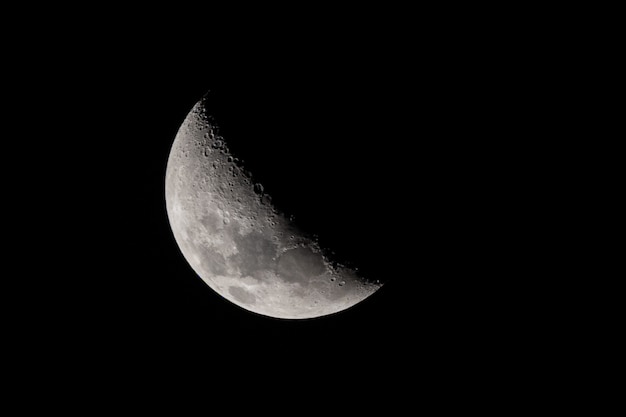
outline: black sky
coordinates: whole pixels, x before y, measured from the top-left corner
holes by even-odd
[[[449,337],[453,331],[471,332],[465,319],[478,313],[482,306],[473,303],[483,270],[473,263],[480,262],[471,248],[481,242],[480,225],[472,218],[481,187],[472,171],[482,169],[465,158],[476,136],[465,133],[475,121],[455,109],[466,86],[433,71],[378,69],[360,61],[333,62],[316,67],[304,66],[284,71],[246,69],[229,75],[202,65],[172,76],[167,72],[148,78],[142,70],[122,76],[120,85],[106,85],[104,105],[95,116],[97,127],[104,127],[103,155],[96,204],[107,253],[103,257],[106,273],[100,282],[110,295],[99,319],[113,327],[108,330],[146,348],[165,339],[220,348],[215,338],[238,346],[289,346],[292,355],[329,350],[340,352],[356,350],[363,355],[390,355],[424,331],[430,344],[439,336]],[[189,109],[209,89],[216,98],[216,116],[233,152],[244,159],[282,209],[295,214],[304,226],[367,274],[387,283],[379,292],[355,308],[332,317],[298,323],[262,318],[237,308],[211,291],[195,274],[180,253],[169,228],[164,205],[164,176],[169,149],[179,126]]]
[[[217,368],[256,368],[305,377],[322,369],[345,375],[362,375],[367,387],[383,386],[396,371],[414,375],[417,369],[428,369],[430,376],[495,358],[522,342],[510,330],[518,327],[519,313],[509,308],[526,284],[522,267],[503,243],[524,221],[508,212],[522,203],[506,193],[517,183],[506,167],[515,162],[515,150],[526,143],[516,112],[503,97],[519,94],[523,82],[507,73],[507,64],[491,50],[464,47],[461,36],[448,43],[427,41],[380,42],[318,43],[251,44],[221,52],[214,47],[190,52],[156,43],[98,41],[85,49],[53,50],[42,62],[42,76],[33,80],[37,93],[32,100],[49,114],[56,158],[46,158],[57,179],[44,201],[54,243],[49,246],[54,259],[47,267],[64,278],[59,282],[40,278],[56,297],[44,295],[51,315],[35,317],[37,340],[53,341],[62,358],[124,375],[134,369],[145,378],[167,367],[215,372]],[[244,158],[279,206],[295,214],[302,224],[373,278],[387,282],[381,290],[356,307],[336,315],[306,321],[286,321],[257,316],[231,304],[209,289],[188,265],[176,245],[165,214],[164,177],[169,150],[178,128],[190,109],[208,90],[217,97],[215,115],[232,151]]]

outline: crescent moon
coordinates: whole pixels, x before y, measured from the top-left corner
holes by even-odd
[[[282,319],[306,319],[340,312],[362,301],[378,290],[383,285],[360,276],[357,270],[331,261],[315,239],[302,232],[291,218],[274,207],[271,197],[265,193],[262,184],[256,183],[241,161],[229,151],[227,142],[219,133],[217,125],[207,110],[210,95],[205,95],[192,109],[180,127],[172,146],[167,164],[165,184],[166,209],[173,234],[183,255],[192,268],[208,286],[223,297],[236,305],[254,313]]]

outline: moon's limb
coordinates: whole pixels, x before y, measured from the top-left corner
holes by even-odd
[[[167,212],[174,236],[184,256],[198,275],[215,291],[236,305],[259,314],[280,318],[309,318],[335,313],[350,307],[374,293],[381,285],[361,278],[354,270],[330,263],[315,240],[300,232],[295,224],[273,207],[261,184],[256,184],[241,162],[228,151],[226,141],[217,133],[217,127],[206,113],[206,95],[192,109],[178,131],[171,150],[167,166],[165,190]]]

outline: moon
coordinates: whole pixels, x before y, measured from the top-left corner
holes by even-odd
[[[293,218],[277,210],[262,184],[254,181],[253,173],[246,170],[245,164],[229,151],[227,142],[219,133],[217,124],[207,109],[211,96],[207,93],[191,110],[180,127],[172,145],[166,168],[165,195],[167,214],[174,237],[185,259],[204,282],[213,290],[234,304],[254,313],[281,319],[307,319],[336,313],[349,308],[369,297],[382,286],[381,282],[366,279],[355,269],[333,261],[329,250],[321,247],[316,238],[301,231]]]

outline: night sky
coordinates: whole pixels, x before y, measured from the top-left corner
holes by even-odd
[[[504,193],[514,185],[501,175],[512,156],[501,137],[517,138],[501,100],[502,88],[488,68],[478,67],[479,55],[450,55],[438,50],[377,47],[365,42],[359,48],[316,48],[235,49],[229,53],[186,54],[182,51],[128,46],[80,56],[72,69],[39,81],[43,88],[37,96],[53,115],[59,134],[71,130],[72,142],[58,145],[75,152],[53,167],[60,183],[46,200],[57,214],[51,222],[56,248],[54,270],[64,274],[62,296],[50,301],[54,314],[37,318],[37,339],[51,341],[69,362],[111,370],[122,378],[129,371],[146,380],[166,369],[183,369],[201,375],[227,371],[297,375],[303,378],[320,372],[363,380],[366,387],[384,386],[396,371],[416,375],[420,369],[432,376],[491,360],[521,342],[511,331],[521,314],[509,307],[517,300],[516,290],[525,286],[524,274],[503,243],[517,221],[505,213],[516,202]],[[164,179],[169,150],[178,129],[190,109],[208,90],[220,99],[214,113],[234,155],[244,159],[280,208],[296,215],[301,225],[370,277],[386,283],[377,293],[345,312],[315,319],[288,321],[259,316],[235,306],[211,290],[187,264],[173,237],[165,211]],[[53,97],[63,97],[63,106],[56,109]],[[68,242],[61,244],[69,226],[73,232]]]

